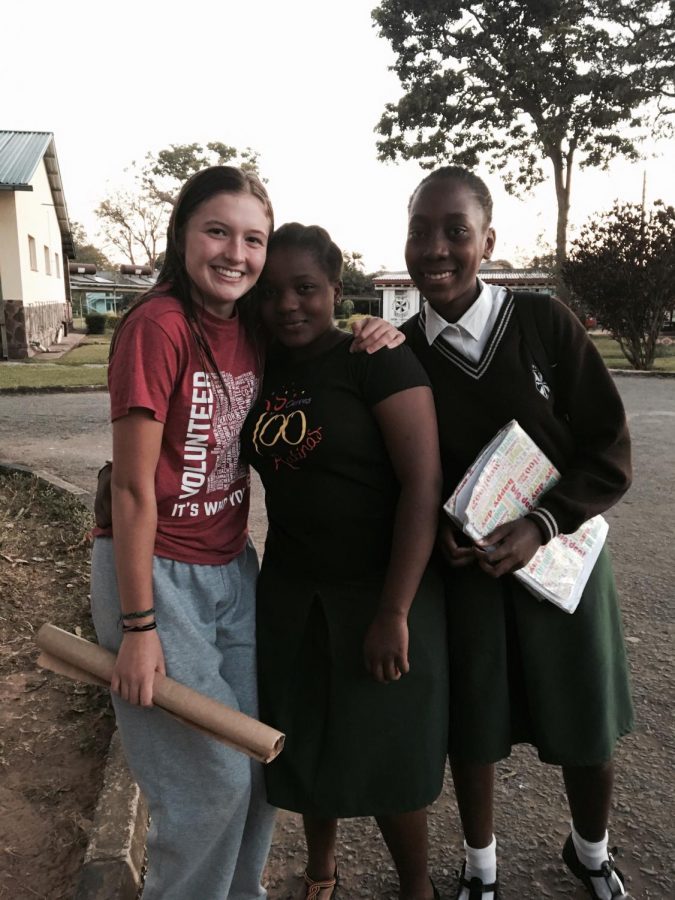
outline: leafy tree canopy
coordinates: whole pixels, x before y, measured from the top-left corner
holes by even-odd
[[[675,307],[675,209],[658,201],[652,210],[647,212],[640,204],[615,204],[612,210],[588,221],[583,227],[578,238],[572,243],[569,256],[563,268],[563,276],[575,299],[584,311],[596,317],[611,333],[634,368],[647,369],[653,365],[657,339],[666,313]]]
[[[258,153],[250,148],[239,151],[234,147],[220,142],[210,142],[204,146],[197,143],[172,145],[155,153],[149,151],[141,164],[134,161],[127,170],[132,180],[132,187],[125,191],[112,191],[100,204],[96,211],[107,243],[121,253],[125,260],[133,264],[147,264],[157,270],[161,258],[160,247],[163,243],[170,212],[181,185],[193,174],[206,166],[229,164],[238,166],[246,170],[258,172]]]
[[[395,69],[405,92],[399,102],[388,104],[377,128],[383,138],[377,144],[380,160],[415,159],[428,169],[445,160],[472,168],[482,163],[503,175],[505,188],[513,193],[527,190],[544,179],[543,160],[549,160],[553,168],[558,208],[556,253],[559,265],[564,260],[573,165],[604,166],[616,155],[637,158],[641,139],[652,132],[656,109],[650,100],[666,97],[673,84],[673,4],[655,0],[449,0],[383,0],[372,15],[383,36],[389,40],[396,55]]]
[[[157,153],[147,152],[142,166],[133,165],[141,169],[143,183],[150,196],[161,202],[173,205],[175,198],[183,183],[192,175],[203,168],[215,165],[233,165],[260,175],[258,165],[259,153],[249,147],[239,152],[235,147],[216,141],[208,143],[204,146],[197,143],[187,144],[173,144]]]
[[[343,255],[343,270],[342,275],[343,289],[343,293],[346,297],[353,296],[377,296],[373,284],[373,274],[367,274],[364,270],[364,266],[361,253],[355,252],[345,252]]]
[[[101,223],[101,229],[107,244],[120,253],[125,261],[134,265],[148,265],[155,269],[160,244],[164,241],[168,219],[167,205],[152,198],[142,186],[137,184],[135,189],[111,192],[99,205],[95,212]]]

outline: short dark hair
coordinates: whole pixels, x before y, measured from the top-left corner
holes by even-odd
[[[492,220],[493,202],[489,189],[482,179],[469,170],[460,166],[448,165],[434,170],[419,183],[410,197],[408,204],[408,213],[416,197],[422,187],[431,182],[439,179],[459,181],[463,184],[474,194],[486,217],[486,224],[490,225]]]
[[[319,266],[330,281],[334,283],[341,279],[343,266],[343,253],[331,238],[329,233],[322,227],[315,225],[306,226],[296,222],[291,222],[280,226],[271,236],[268,243],[268,255],[277,249],[299,248],[311,252]]]

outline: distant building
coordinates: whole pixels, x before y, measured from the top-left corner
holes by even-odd
[[[75,255],[53,134],[48,132],[0,131],[0,358],[20,359],[30,356],[39,345],[48,346],[62,337],[72,319],[67,260]]]
[[[421,305],[419,292],[413,283],[407,271],[382,272],[373,278],[374,287],[382,296],[381,316],[386,320],[397,326],[419,311]],[[504,285],[514,291],[523,290],[550,293],[554,292],[555,286],[552,275],[542,270],[482,267],[479,274],[483,281],[491,284]]]
[[[69,265],[73,305],[83,316],[88,313],[117,314],[127,307],[140,294],[154,286],[157,274],[151,274],[148,266],[122,266],[123,272],[98,272],[93,264],[80,264],[72,261]]]

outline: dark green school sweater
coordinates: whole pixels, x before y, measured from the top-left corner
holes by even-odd
[[[480,360],[475,365],[445,343],[440,335],[430,347],[426,338],[424,309],[401,326],[408,342],[426,370],[435,395],[444,477],[444,492],[447,499],[480,450],[511,420],[515,418],[562,473],[560,482],[545,494],[533,518],[546,541],[560,533],[572,533],[585,521],[615,504],[631,484],[630,441],[622,402],[607,368],[579,320],[563,303],[544,294],[508,294]]]

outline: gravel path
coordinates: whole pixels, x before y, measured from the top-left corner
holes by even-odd
[[[672,857],[675,844],[675,734],[673,728],[674,589],[673,516],[675,501],[675,379],[619,377],[617,382],[631,421],[635,460],[635,483],[625,500],[608,514],[610,539],[622,601],[634,687],[637,716],[636,732],[621,742],[617,756],[617,786],[610,837],[619,847],[619,864],[627,874],[633,898],[661,900],[675,896],[675,868]],[[497,836],[499,844],[502,900],[533,900],[564,895],[581,900],[584,894],[566,874],[558,856],[569,827],[560,773],[539,763],[530,748],[521,747],[499,766],[497,782]],[[91,491],[96,471],[109,452],[110,440],[106,423],[107,394],[55,394],[51,395],[0,396],[0,462],[19,462],[48,471]],[[339,851],[344,900],[385,900],[397,897],[394,872],[372,820],[358,819],[342,823]],[[431,864],[434,878],[443,898],[454,897],[455,871],[461,858],[461,841],[455,804],[448,786],[431,811]],[[281,813],[269,866],[270,897],[274,900],[291,897],[304,864],[303,843],[299,817]],[[256,545],[263,546],[264,513],[259,485],[255,485],[251,524]]]

